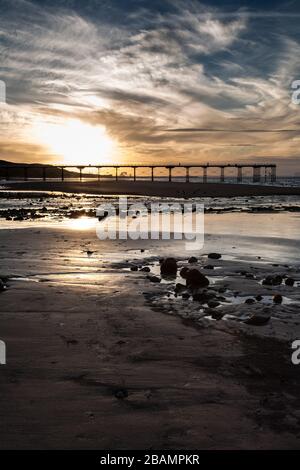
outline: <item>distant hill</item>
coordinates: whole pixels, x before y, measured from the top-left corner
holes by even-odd
[[[11,165],[15,165],[17,166],[21,164],[16,163],[3,160],[0,160],[0,166]]]
[[[44,164],[34,163],[35,164],[8,162],[10,161],[0,160],[0,179],[5,179],[7,176],[7,171],[6,166],[10,166],[8,174],[9,178],[24,178],[24,168],[28,169],[27,170],[27,178],[43,178],[43,169],[46,168],[46,172],[47,178],[61,178],[61,170],[53,165],[48,164]],[[65,169],[64,172],[64,178],[76,178],[79,176],[78,172]],[[86,178],[94,176],[94,175],[82,173],[82,177]]]

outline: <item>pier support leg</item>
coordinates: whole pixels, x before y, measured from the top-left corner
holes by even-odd
[[[101,178],[100,172],[100,168],[98,168],[97,171],[97,179],[99,183]]]
[[[151,180],[153,183],[154,179],[154,167],[151,167]]]
[[[169,182],[173,181],[172,180],[172,168],[169,168]]]
[[[115,180],[118,181],[118,167],[115,167]]]
[[[82,180],[82,168],[79,169],[80,173],[80,183]]]
[[[242,167],[238,167],[238,169],[237,182],[240,183],[244,180],[243,179]]]
[[[207,183],[207,167],[203,167],[203,183]]]
[[[61,171],[61,181],[64,181],[64,169],[62,166]]]
[[[272,167],[271,172],[271,181],[272,183],[276,182],[277,178],[276,169],[276,167]]]
[[[253,167],[253,181],[254,183],[259,182],[261,182],[261,167]]]
[[[186,167],[186,182],[189,182],[189,167]]]
[[[221,174],[220,181],[223,182],[225,181],[225,168],[223,167],[221,167]]]
[[[134,167],[133,170],[133,176],[134,174],[133,179],[135,183],[136,181],[136,167]]]

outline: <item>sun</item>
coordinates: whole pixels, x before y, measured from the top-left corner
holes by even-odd
[[[79,120],[72,119],[64,122],[52,123],[40,122],[36,125],[35,130],[36,136],[41,143],[46,146],[49,151],[57,156],[61,160],[57,162],[69,165],[98,165],[102,163],[112,163],[117,154],[117,145],[108,135],[105,128],[101,126],[93,126],[85,123]]]

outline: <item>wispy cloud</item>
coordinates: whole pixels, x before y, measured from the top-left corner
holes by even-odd
[[[47,6],[24,0],[4,1],[0,5],[0,37],[1,79],[7,83],[8,104],[0,109],[2,136],[0,140],[0,158],[22,159],[22,150],[24,159],[53,159],[42,142],[32,141],[32,135],[28,130],[38,120],[45,122],[63,121],[69,118],[77,118],[96,126],[104,126],[131,160],[170,159],[217,160],[254,158],[253,148],[257,158],[266,158],[270,155],[294,161],[299,152],[295,135],[299,125],[299,107],[291,104],[290,87],[292,80],[300,77],[299,53],[300,41],[297,31],[297,17],[290,12],[273,12],[244,10],[230,11],[214,8],[196,1],[174,1],[165,3],[163,10],[145,4],[139,8],[122,9],[119,2],[86,2],[83,9],[73,7],[76,2],[53,2]]]

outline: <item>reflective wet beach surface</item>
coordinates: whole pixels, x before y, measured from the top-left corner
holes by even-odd
[[[96,234],[97,218],[85,216],[13,220],[0,220],[0,274],[8,288],[0,294],[0,318],[1,338],[7,343],[8,363],[0,378],[2,394],[0,400],[0,446],[19,448],[131,448],[133,442],[139,448],[175,448],[179,446],[190,448],[255,448],[287,448],[299,446],[300,414],[298,369],[291,363],[291,341],[300,335],[299,314],[299,247],[300,219],[297,213],[234,213],[205,214],[205,243],[201,251],[188,250],[184,240],[99,240]],[[211,298],[204,302],[191,291],[186,299],[176,289],[176,284],[186,284],[179,271],[184,266],[199,269],[210,281],[207,291]],[[175,257],[178,264],[177,278],[161,278],[160,258]],[[269,321],[259,325],[246,323],[252,315],[265,315],[268,308]],[[262,280],[275,275],[283,275],[282,284],[263,286]],[[221,258],[213,261],[207,257],[210,252],[220,252]],[[286,286],[284,276],[295,278],[295,286]],[[274,304],[274,295],[282,295],[282,304]],[[127,398],[118,398],[120,390],[126,390]],[[192,255],[198,259],[194,264],[187,262]],[[149,276],[157,276],[161,282],[152,282]]]
[[[94,215],[97,208],[100,204],[107,203],[118,204],[118,196],[104,196],[72,194],[54,192],[38,191],[34,192],[30,191],[5,191],[3,188],[0,192],[0,217],[5,220],[8,217],[13,220],[22,215],[25,220],[33,220],[37,218],[41,218],[49,220],[60,220],[66,217],[71,218],[81,217],[85,215]],[[287,210],[294,212],[300,212],[300,198],[297,196],[261,196],[222,198],[203,197],[201,198],[166,198],[139,196],[128,196],[128,204],[140,202],[150,209],[151,203],[170,203],[174,202],[182,204],[203,204],[206,211],[219,213],[226,212],[264,212],[283,212]]]
[[[151,301],[155,308],[167,309],[177,315],[199,321],[211,319],[212,309],[207,303],[201,304],[192,301],[192,295],[185,299],[175,293],[176,284],[184,282],[178,271],[177,278],[170,281],[160,277],[159,259],[172,256],[178,261],[180,267],[186,265],[190,256],[196,256],[198,261],[194,266],[206,275],[210,282],[210,287],[216,291],[225,287],[225,291],[214,308],[219,313],[215,316],[225,320],[245,320],[255,311],[269,308],[272,319],[280,319],[280,325],[276,325],[276,331],[268,326],[261,327],[259,333],[293,338],[298,328],[298,315],[300,296],[300,247],[299,243],[300,223],[300,214],[292,212],[266,213],[228,212],[222,213],[206,213],[204,217],[204,246],[199,249],[185,240],[131,240],[99,240],[97,236],[98,226],[104,223],[109,227],[117,217],[100,222],[94,217],[84,215],[73,218],[65,216],[46,217],[35,220],[1,220],[1,275],[10,279],[11,288],[16,283],[28,283],[37,282],[64,287],[68,285],[78,289],[89,287],[96,292],[104,286],[108,279],[118,289],[127,276],[134,281],[136,275],[146,284],[150,282],[146,272],[139,272],[141,268],[148,266],[152,275],[159,277],[160,284],[153,286],[154,292]],[[265,277],[278,274],[283,276],[282,284],[270,287],[261,285]],[[213,262],[206,257],[212,250],[221,253],[221,259]],[[295,279],[293,287],[285,286],[284,281],[287,277]],[[274,294],[283,296],[280,305],[275,305],[273,301]],[[91,209],[89,198],[83,197],[87,210]],[[132,266],[136,267],[137,273],[131,271]],[[255,300],[258,295],[262,297],[259,301]],[[176,233],[176,224],[172,227]]]

